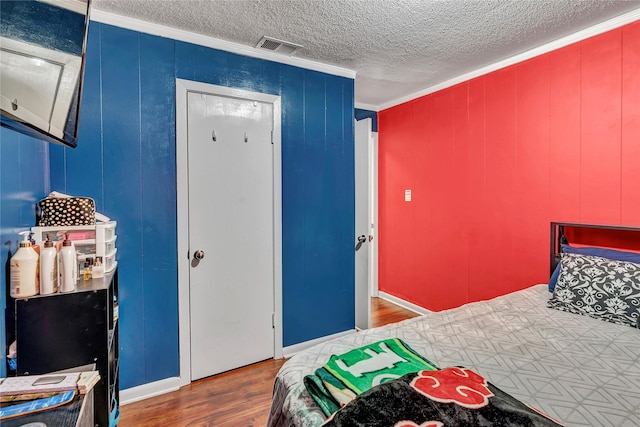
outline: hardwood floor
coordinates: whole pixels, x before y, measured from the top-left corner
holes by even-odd
[[[371,327],[376,327],[418,316],[418,314],[412,311],[403,308],[381,298],[371,298]]]
[[[273,383],[276,374],[286,359],[275,360],[271,359],[194,382],[174,392],[122,406],[119,427],[186,426],[209,426],[262,427],[266,425],[269,413]],[[417,314],[380,298],[372,298],[371,307],[371,319],[372,327],[379,326],[417,316]]]

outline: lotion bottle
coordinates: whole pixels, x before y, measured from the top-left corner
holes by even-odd
[[[40,293],[44,295],[47,294],[51,294],[57,292],[58,288],[58,260],[57,251],[53,243],[50,239],[49,235],[47,235],[47,239],[44,243],[40,256]]]
[[[39,257],[33,248],[28,238],[29,231],[18,233],[23,236],[23,240],[19,243],[19,248],[10,260],[10,295],[14,298],[22,298],[37,295],[39,291],[39,284],[37,279],[38,273],[38,261]]]
[[[40,288],[40,247],[33,238],[33,232],[29,232],[28,237],[29,235],[29,241],[31,242],[31,246],[38,256],[38,260],[36,268],[36,280],[38,288]]]
[[[76,278],[77,280],[76,265],[77,261],[74,247],[69,239],[67,233],[63,242],[62,248],[60,251],[60,292],[71,292],[75,290]]]

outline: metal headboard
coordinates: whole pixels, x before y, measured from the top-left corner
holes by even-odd
[[[640,227],[636,226],[603,225],[599,224],[587,224],[563,222],[551,222],[550,245],[550,274],[552,274],[561,258],[561,244],[569,244],[564,233],[564,227],[590,228],[599,229],[605,229],[623,231],[633,231],[640,232]]]

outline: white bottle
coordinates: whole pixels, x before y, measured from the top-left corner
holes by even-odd
[[[28,239],[29,231],[18,233],[23,236],[23,241],[20,241],[19,248],[10,260],[10,295],[14,298],[22,298],[37,295],[39,291],[39,284],[37,278],[38,274],[37,270],[39,255],[32,247],[31,243]]]
[[[40,256],[40,293],[44,295],[47,294],[52,294],[58,291],[58,263],[57,250],[47,234],[47,239],[44,243]]]
[[[68,239],[68,235],[66,235],[62,248],[60,251],[60,292],[70,292],[74,291],[77,277],[76,266],[77,262],[76,253],[72,244],[71,240]]]
[[[102,263],[102,257],[98,256],[97,256],[93,265],[91,268],[91,272],[92,278],[103,278],[104,276],[104,267]]]

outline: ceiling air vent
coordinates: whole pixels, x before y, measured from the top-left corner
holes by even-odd
[[[286,55],[290,55],[303,46],[297,44],[265,36],[259,42],[255,47],[258,48],[268,50],[282,54]]]

